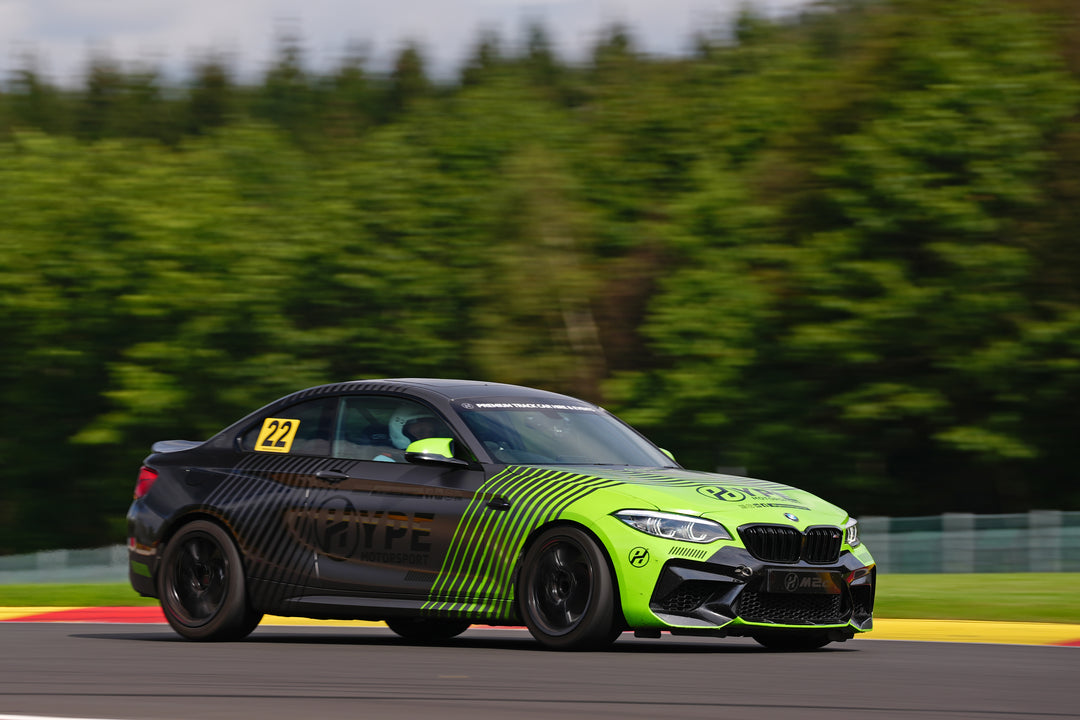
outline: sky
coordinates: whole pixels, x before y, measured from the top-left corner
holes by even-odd
[[[37,67],[57,83],[77,84],[90,54],[99,53],[125,64],[148,64],[179,80],[194,60],[211,53],[225,53],[241,76],[255,76],[264,69],[282,32],[293,32],[301,38],[305,61],[314,70],[334,68],[351,47],[363,48],[373,70],[385,66],[405,41],[418,42],[434,75],[454,76],[468,56],[481,31],[493,30],[507,47],[520,40],[528,23],[540,22],[547,30],[560,57],[573,62],[584,58],[601,30],[619,22],[629,28],[639,48],[658,56],[686,53],[694,32],[725,24],[744,3],[769,16],[790,11],[811,0],[0,0],[0,76],[24,65],[28,52],[37,57]]]

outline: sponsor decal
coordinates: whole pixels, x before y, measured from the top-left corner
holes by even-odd
[[[698,492],[703,495],[710,498],[727,502],[739,502],[747,498],[746,493],[740,490],[716,486],[704,486],[698,488]]]
[[[574,405],[543,403],[503,402],[489,402],[485,403],[462,403],[461,408],[466,409],[491,410],[508,409],[516,410],[520,409],[529,410],[561,410],[596,413],[596,409],[591,407]]]
[[[809,509],[804,506],[797,504],[799,500],[777,490],[758,487],[729,485],[722,486],[716,485],[698,486],[698,493],[715,500],[731,503],[742,502],[748,500],[754,501],[740,506],[745,509],[760,508]]]
[[[314,512],[314,541],[321,553],[334,560],[358,560],[364,562],[386,562],[415,565],[427,564],[427,554],[431,550],[430,527],[435,518],[434,513],[405,513],[389,511],[370,511],[356,508],[347,497],[339,495],[327,499]]]
[[[629,552],[628,559],[630,565],[636,568],[640,568],[645,566],[649,563],[650,555],[648,549],[641,547],[635,547]]]
[[[841,595],[840,578],[831,572],[801,571],[784,571],[775,569],[768,572],[766,587],[766,592],[794,594]]]
[[[315,526],[315,535],[318,548],[328,557],[338,560],[343,560],[352,556],[356,551],[359,541],[360,534],[358,526],[350,520],[356,515],[356,509],[346,497],[336,496],[327,500],[318,511]]]

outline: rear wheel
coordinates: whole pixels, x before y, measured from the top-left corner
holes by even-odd
[[[430,618],[408,618],[406,619],[391,619],[386,621],[389,628],[398,635],[408,640],[420,642],[437,642],[448,640],[461,634],[470,626],[470,622]]]
[[[540,535],[525,556],[517,586],[520,612],[530,632],[541,644],[552,649],[575,650],[599,649],[611,644],[621,631],[620,617],[615,611],[616,593],[605,553],[591,536],[577,528],[567,526],[549,529]]]
[[[179,635],[192,640],[213,641],[239,640],[251,633],[263,616],[251,610],[246,597],[245,581],[241,559],[232,538],[220,527],[210,521],[196,520],[182,527],[166,546],[158,576],[158,588],[161,605],[168,622]]]
[[[757,642],[768,649],[782,651],[806,651],[819,649],[832,642],[827,631],[796,631],[761,633],[753,637]]]

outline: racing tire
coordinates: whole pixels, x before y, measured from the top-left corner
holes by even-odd
[[[606,555],[592,536],[573,526],[558,526],[543,532],[531,546],[524,558],[517,584],[519,611],[532,636],[546,648],[564,650],[596,650],[609,646],[622,631],[621,616],[615,609],[617,593]]]
[[[196,520],[182,527],[166,545],[158,575],[158,589],[161,606],[171,627],[184,638],[202,641],[238,641],[250,634],[262,619],[262,613],[253,611],[247,600],[243,565],[235,543],[224,529],[210,521]]]
[[[767,649],[779,651],[810,651],[819,649],[827,645],[832,641],[828,633],[824,631],[797,631],[762,633],[754,636],[754,640]]]
[[[461,634],[470,627],[471,622],[463,621],[429,618],[398,618],[386,620],[388,627],[395,633],[405,639],[417,642],[442,642],[453,638]]]

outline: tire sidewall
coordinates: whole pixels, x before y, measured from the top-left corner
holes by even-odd
[[[167,621],[176,632],[187,639],[209,641],[219,641],[239,639],[250,633],[260,619],[250,611],[246,596],[246,586],[242,561],[235,544],[229,534],[217,524],[207,520],[194,520],[182,527],[169,541],[164,551],[157,581],[160,602]],[[175,564],[186,541],[200,535],[214,542],[220,550],[225,562],[225,593],[217,609],[211,617],[199,623],[188,622],[178,610],[179,601],[174,594]]]
[[[617,594],[606,554],[596,540],[587,532],[574,526],[557,526],[542,532],[530,546],[523,559],[517,585],[517,599],[519,613],[535,639],[547,648],[565,650],[582,650],[599,649],[610,644],[618,634],[615,607]],[[587,608],[575,627],[565,634],[555,635],[547,633],[534,618],[530,598],[535,589],[535,564],[549,546],[556,542],[570,542],[581,548],[590,565],[590,600]]]

